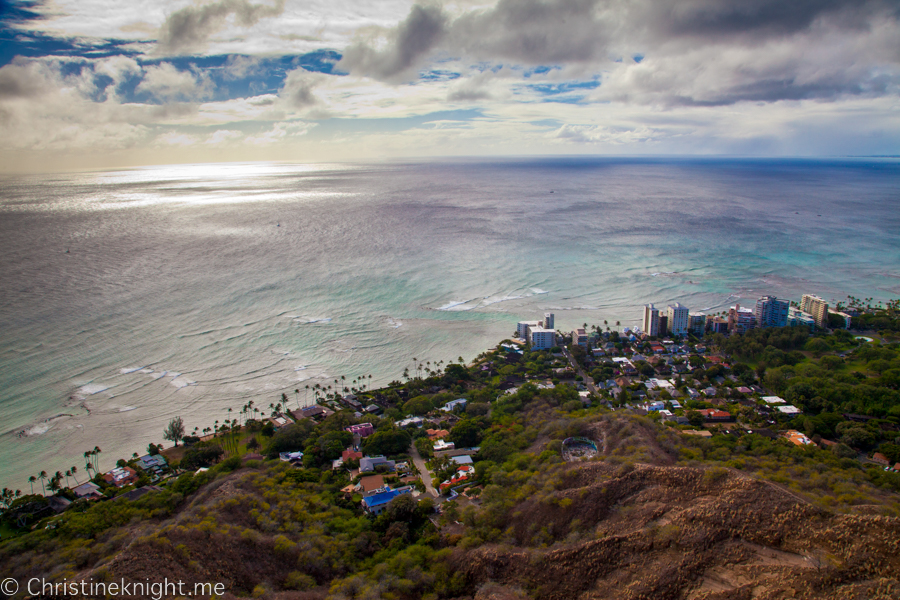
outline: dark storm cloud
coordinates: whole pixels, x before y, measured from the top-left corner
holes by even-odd
[[[392,82],[414,77],[416,69],[438,54],[497,64],[576,66],[590,73],[608,72],[596,98],[678,105],[718,105],[738,102],[834,98],[843,95],[882,95],[896,92],[900,67],[900,1],[891,0],[501,0],[492,8],[468,12],[452,20],[438,5],[415,6],[407,19],[387,35],[387,46],[378,48],[362,40],[348,50],[340,66],[350,72]],[[622,56],[640,55],[642,60],[619,61]],[[470,96],[465,85],[460,85],[454,93]]]
[[[225,27],[227,18],[233,14],[237,23],[246,27],[252,26],[262,19],[279,16],[284,10],[285,0],[276,0],[275,5],[252,4],[246,0],[223,0],[214,3],[187,7],[169,15],[159,32],[159,49],[165,53],[177,53],[193,49],[203,44],[214,34]]]
[[[427,56],[445,36],[448,19],[439,6],[433,5],[414,5],[408,17],[392,32],[388,47],[383,50],[372,49],[366,42],[359,42],[346,50],[337,67],[387,81],[398,81],[415,74],[415,70]]]
[[[772,35],[788,35],[808,29],[818,18],[840,16],[845,27],[864,26],[864,18],[880,12],[891,14],[896,18],[900,4],[890,0],[683,0],[670,2],[639,2],[632,5],[635,20],[640,19],[647,23],[652,31],[665,37],[695,36],[703,38],[720,38],[734,36],[766,37]]]

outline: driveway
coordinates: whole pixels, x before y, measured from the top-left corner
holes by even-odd
[[[410,454],[423,482],[425,486],[426,492],[434,498],[438,497],[437,491],[433,488],[432,481],[433,475],[427,468],[425,461],[421,456],[416,447],[413,443],[410,449]]]

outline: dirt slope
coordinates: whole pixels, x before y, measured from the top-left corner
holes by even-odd
[[[842,516],[824,512],[770,484],[727,470],[653,466],[617,467],[600,462],[572,468],[566,475],[564,488],[557,493],[557,502],[529,501],[519,506],[515,536],[526,540],[535,523],[552,530],[557,540],[574,526],[594,539],[542,549],[489,546],[455,554],[456,567],[482,588],[481,597],[516,597],[524,589],[530,596],[551,599],[742,599],[821,598],[847,599],[900,598],[900,519],[875,516]]]

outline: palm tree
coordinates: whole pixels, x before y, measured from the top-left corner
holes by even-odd
[[[95,446],[94,450],[94,454],[98,455],[103,451],[97,446]],[[97,465],[96,465],[98,469],[99,467],[99,460],[96,461]]]
[[[28,479],[29,482],[31,486],[31,492],[32,496],[34,493],[33,483],[38,480],[36,477],[32,475]]]
[[[77,474],[77,468],[76,466],[72,466],[70,470],[71,470],[72,477],[75,479],[76,483],[76,485],[79,484],[76,474]]]
[[[39,475],[39,479],[41,480],[43,495],[46,495],[46,489],[44,485],[44,480],[48,478],[48,476],[47,472],[42,470]]]

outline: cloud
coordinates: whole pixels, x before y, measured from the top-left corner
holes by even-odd
[[[317,104],[319,101],[312,92],[313,88],[322,81],[325,76],[309,72],[302,68],[291,71],[287,76],[279,97],[284,101],[292,108],[307,108]]]
[[[652,142],[662,137],[669,137],[661,131],[642,125],[631,128],[620,126],[615,127],[601,126],[572,125],[568,124],[562,126],[551,135],[551,137],[568,142],[587,144],[610,144],[617,145]]]
[[[300,121],[294,122],[283,122],[276,124],[270,129],[257,135],[247,137],[246,142],[250,144],[261,145],[267,145],[285,142],[303,136],[315,125],[311,123]]]
[[[180,71],[170,63],[162,63],[157,66],[146,67],[144,78],[134,91],[138,93],[144,93],[162,101],[197,100],[207,96],[211,93],[211,83],[208,78],[202,75],[197,76],[193,73],[188,71]]]
[[[465,11],[453,18],[436,5],[415,5],[405,20],[376,39],[361,39],[349,48],[339,66],[357,74],[396,84],[409,80],[428,60],[449,57],[495,65],[562,66],[571,76],[576,68],[586,80],[602,75],[602,86],[591,98],[599,102],[612,100],[667,105],[725,105],[739,102],[814,99],[830,100],[845,96],[893,94],[900,78],[900,54],[895,40],[900,36],[900,4],[890,0],[742,0],[632,0],[500,0],[494,6]],[[483,101],[495,95],[476,81],[466,80],[454,84],[447,97],[450,101]],[[637,55],[644,57],[640,62],[624,58]]]
[[[0,99],[11,98],[29,98],[39,96],[51,88],[51,74],[44,66],[38,63],[29,63],[19,60],[0,68]]]
[[[346,49],[337,67],[352,73],[372,77],[380,80],[399,82],[408,80],[415,75],[416,70],[429,53],[445,36],[448,17],[437,4],[424,5],[416,4],[412,8],[407,18],[390,33],[386,48],[380,50],[370,45],[371,40],[358,42]]]
[[[236,23],[244,27],[251,27],[264,18],[278,17],[284,10],[285,0],[276,0],[273,6],[262,4],[253,4],[246,0],[222,0],[212,3],[186,7],[169,15],[159,31],[158,40],[158,50],[165,54],[174,53],[181,53],[203,47],[210,37],[227,26],[229,17],[233,16]]]

